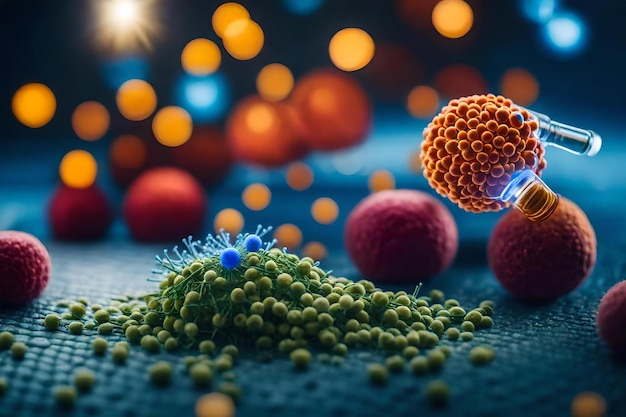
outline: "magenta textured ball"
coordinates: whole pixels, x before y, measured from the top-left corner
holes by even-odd
[[[430,195],[420,191],[408,190],[387,190],[372,194],[360,202],[348,216],[345,226],[344,240],[348,254],[360,272],[366,277],[374,281],[403,283],[423,280],[439,273],[448,268],[454,259],[458,248],[458,232],[456,224],[449,210],[440,202]]]
[[[18,306],[30,302],[39,296],[46,287],[49,280],[51,265],[50,258],[47,250],[37,238],[30,234],[18,231],[0,231],[0,306]]]
[[[581,285],[591,272],[595,264],[597,247],[595,232],[584,212],[573,202],[561,196],[557,209],[547,220],[538,223],[530,221],[519,210],[511,209],[498,221],[490,237],[488,248],[489,263],[496,277],[504,288],[513,295],[522,299],[541,301],[551,300],[569,293]]]
[[[599,306],[596,321],[596,325],[600,336],[605,342],[615,353],[626,356],[626,281],[622,281],[611,288],[602,298]]]

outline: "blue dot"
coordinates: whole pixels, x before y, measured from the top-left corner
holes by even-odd
[[[521,112],[516,112],[512,114],[521,122],[519,123],[522,123],[524,122],[524,118]]]
[[[573,13],[561,13],[555,15],[544,24],[543,29],[543,35],[546,46],[561,56],[570,56],[575,55],[581,52],[585,49],[587,42],[587,30],[585,22],[577,15]]]
[[[226,113],[230,105],[231,99],[229,82],[223,74],[217,72],[206,76],[195,76],[184,74],[178,81],[175,86],[175,95],[176,103],[189,112],[194,122],[203,123],[215,122],[223,117]]]
[[[322,4],[323,4],[324,0],[283,0],[283,3],[287,10],[293,14],[300,15],[307,15],[311,14],[319,9]]]
[[[261,248],[262,242],[261,238],[255,234],[251,234],[245,239],[244,244],[246,248],[249,252],[256,252]]]
[[[220,256],[221,263],[225,268],[229,269],[233,269],[239,265],[241,258],[240,253],[234,248],[228,248],[223,250]]]

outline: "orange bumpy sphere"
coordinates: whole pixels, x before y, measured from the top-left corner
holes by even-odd
[[[537,129],[537,122],[531,119],[527,111],[516,106],[508,98],[490,95],[477,95],[451,100],[429,124],[423,132],[424,139],[421,146],[421,158],[425,176],[430,184],[440,195],[445,196],[465,210],[473,212],[498,211],[509,204],[496,199],[510,180],[512,174],[523,169],[533,169],[539,176],[547,164],[544,158],[544,147],[532,132]],[[523,116],[523,120],[517,116],[518,112]]]
[[[551,300],[571,292],[584,282],[591,272],[595,264],[597,247],[595,232],[586,215],[577,205],[562,196],[554,213],[546,220],[539,223],[530,221],[518,210],[509,210],[497,223],[490,237],[488,245],[488,257],[490,266],[496,277],[505,289],[513,295],[522,299],[535,300]]]

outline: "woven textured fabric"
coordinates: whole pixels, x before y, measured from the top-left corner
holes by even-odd
[[[607,416],[626,416],[626,366],[615,362],[596,334],[594,322],[598,302],[604,291],[623,274],[624,260],[618,256],[620,248],[601,249],[593,275],[575,292],[550,304],[526,306],[504,293],[484,263],[466,263],[461,255],[453,268],[424,286],[423,292],[436,287],[470,308],[484,299],[493,299],[497,305],[492,329],[476,331],[473,342],[444,342],[454,351],[441,371],[417,377],[406,369],[404,373],[391,375],[387,386],[375,387],[368,382],[366,364],[383,359],[374,352],[351,350],[342,365],[314,362],[307,372],[296,372],[287,357],[277,355],[271,363],[259,363],[254,351],[243,351],[234,368],[243,393],[238,408],[237,416],[367,416],[371,415],[472,416],[570,416],[571,399],[579,392],[589,390],[601,393],[608,402]],[[95,332],[87,332],[80,336],[69,335],[65,327],[54,332],[44,330],[43,319],[47,313],[64,311],[55,305],[61,299],[72,300],[82,296],[93,302],[107,303],[112,296],[152,290],[157,284],[147,281],[154,266],[153,257],[162,248],[124,243],[101,243],[89,245],[71,245],[48,242],[53,264],[52,278],[43,296],[23,309],[0,312],[0,329],[13,331],[17,340],[26,342],[29,351],[21,362],[13,360],[8,351],[0,351],[0,375],[8,379],[10,386],[4,397],[0,397],[0,416],[34,416],[69,415],[56,407],[51,387],[60,384],[71,384],[75,368],[88,367],[96,373],[97,381],[91,393],[81,394],[71,416],[152,416],[193,415],[194,401],[206,391],[193,387],[182,360],[186,352],[150,354],[133,345],[126,365],[114,364],[109,353],[102,357],[93,355],[91,345]],[[425,398],[425,385],[433,379],[446,380],[452,390],[448,406],[432,409]],[[150,383],[147,368],[158,360],[168,360],[174,364],[173,384],[158,389]],[[468,359],[469,349],[480,344],[492,345],[497,355],[494,363],[479,367],[473,366]],[[358,278],[345,253],[336,253],[321,265],[338,275]],[[460,253],[481,252],[473,245],[460,248]],[[121,335],[109,336],[110,343],[122,339]],[[219,385],[221,377],[217,375],[211,389]]]

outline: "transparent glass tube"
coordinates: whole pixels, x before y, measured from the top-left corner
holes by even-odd
[[[546,220],[554,212],[558,205],[559,198],[531,169],[524,169],[513,174],[509,182],[500,195],[494,198],[510,203],[520,210],[530,221],[539,222]]]
[[[526,109],[529,113],[538,123],[538,128],[534,133],[544,144],[551,145],[578,155],[594,156],[600,151],[602,144],[602,137],[593,131],[579,128],[551,120],[547,115]]]

